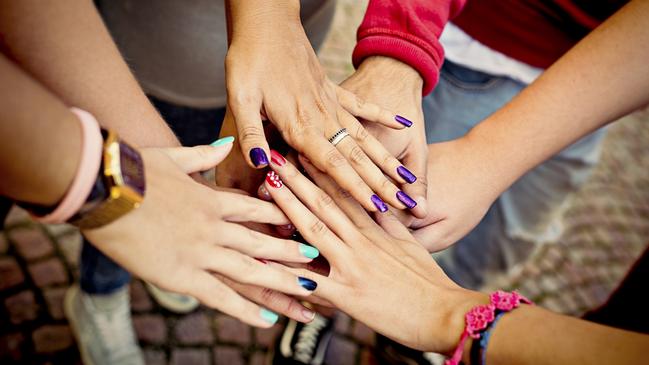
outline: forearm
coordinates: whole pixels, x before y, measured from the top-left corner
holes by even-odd
[[[476,146],[476,152],[485,158],[502,191],[527,171],[590,132],[644,105],[649,99],[649,75],[646,64],[649,57],[649,25],[649,1],[636,1],[629,4],[594,31],[545,72],[542,76],[508,104],[471,131],[469,137]]]
[[[646,361],[646,350],[649,346],[649,336],[604,326],[578,319],[556,314],[540,308],[524,305],[502,317],[494,329],[487,350],[487,363],[508,364],[626,364],[638,364]]]
[[[81,150],[81,128],[74,115],[59,101],[0,53],[0,73],[2,81],[0,85],[0,177],[0,195],[16,200],[43,205],[53,205],[61,199],[74,177],[79,161],[79,154]]]
[[[124,61],[107,31],[91,1],[87,0],[66,1],[0,0],[0,32],[3,36],[3,45],[12,57],[27,71],[69,105],[73,105],[92,112],[103,126],[117,131],[126,139],[139,146],[168,146],[179,145],[178,141],[146,97]]]

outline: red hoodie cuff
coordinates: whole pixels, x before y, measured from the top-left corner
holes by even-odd
[[[443,51],[439,52],[432,49],[426,50],[427,47],[423,47],[408,39],[408,35],[402,36],[382,33],[367,35],[358,40],[352,55],[352,60],[354,67],[358,67],[365,58],[373,56],[384,56],[396,59],[409,65],[418,71],[424,82],[422,93],[424,97],[431,92],[437,84],[439,77],[439,70],[443,61]],[[394,33],[393,31],[385,30],[389,33]]]

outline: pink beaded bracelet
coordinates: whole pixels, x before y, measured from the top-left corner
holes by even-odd
[[[465,328],[460,338],[458,345],[451,358],[445,361],[445,365],[458,365],[462,358],[465,344],[468,338],[479,339],[482,333],[496,317],[496,311],[503,312],[508,312],[518,307],[521,303],[528,304],[533,304],[530,300],[515,291],[511,292],[497,291],[490,294],[490,304],[484,305],[479,305],[471,309],[465,316]]]
[[[90,113],[74,107],[69,109],[76,115],[80,122],[82,131],[82,147],[79,164],[76,174],[64,197],[55,209],[50,213],[44,216],[31,216],[36,220],[43,223],[52,224],[64,223],[74,215],[81,207],[90,193],[95,181],[96,181],[102,157],[103,141],[99,125],[94,117]]]

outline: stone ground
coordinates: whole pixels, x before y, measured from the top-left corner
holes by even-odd
[[[647,111],[630,116],[610,128],[600,165],[588,183],[572,198],[562,216],[564,232],[556,242],[549,242],[536,252],[531,259],[505,276],[493,280],[491,286],[517,288],[541,305],[560,312],[578,315],[602,302],[621,279],[627,269],[649,242],[649,115]],[[79,364],[78,350],[62,311],[62,298],[66,288],[78,278],[77,264],[80,246],[80,235],[68,225],[44,226],[33,223],[23,211],[13,210],[8,219],[5,231],[0,231],[0,364]],[[131,284],[133,318],[137,333],[149,364],[262,364],[264,356],[281,329],[281,324],[269,330],[256,330],[217,312],[202,307],[190,315],[176,315],[164,310],[153,301],[138,279]],[[353,70],[348,60],[354,41],[354,32],[364,9],[364,2],[339,1],[334,28],[320,54],[327,71],[334,80],[340,81]],[[329,365],[372,364],[373,331],[341,314],[336,323],[336,335],[326,358]]]

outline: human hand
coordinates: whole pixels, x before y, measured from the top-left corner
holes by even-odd
[[[488,302],[485,295],[461,289],[447,277],[426,251],[390,212],[376,215],[377,223],[372,220],[359,204],[355,201],[329,177],[323,174],[306,160],[302,159],[302,163],[315,184],[299,173],[291,163],[271,164],[274,172],[269,172],[265,184],[267,190],[307,241],[318,247],[331,266],[329,275],[325,276],[305,270],[283,267],[287,271],[297,273],[317,281],[319,285],[312,297],[328,301],[378,332],[410,347],[428,351],[447,353],[452,351],[464,327],[464,314],[475,305]]]
[[[341,83],[341,87],[353,93],[365,101],[379,105],[389,110],[398,111],[409,118],[413,123],[411,127],[402,131],[387,127],[379,123],[363,120],[363,125],[367,131],[383,144],[390,154],[397,157],[414,175],[420,178],[410,184],[403,186],[403,191],[415,199],[419,205],[410,212],[418,218],[425,218],[427,214],[426,208],[427,192],[426,182],[427,158],[428,154],[425,131],[425,125],[422,107],[422,96],[423,80],[417,71],[406,64],[391,58],[380,56],[374,56],[364,60],[355,73]],[[410,176],[405,170],[404,177]],[[415,218],[410,217],[409,221]]]
[[[142,149],[147,185],[146,197],[140,207],[112,223],[97,229],[83,231],[87,238],[110,257],[141,278],[164,289],[196,297],[203,303],[258,327],[270,327],[277,319],[276,315],[245,299],[226,283],[234,287],[244,296],[261,303],[269,302],[270,306],[284,310],[301,321],[311,320],[297,313],[302,308],[292,299],[271,290],[297,296],[308,296],[312,291],[314,283],[269,266],[255,258],[301,263],[309,262],[318,254],[317,250],[293,241],[281,239],[259,233],[237,223],[254,222],[280,225],[289,223],[285,215],[273,204],[235,193],[213,190],[191,179],[188,174],[212,168],[221,161],[230,150],[231,144],[220,147],[201,146],[192,148]]]
[[[335,85],[326,77],[308,40],[299,19],[299,6],[292,7],[272,2],[247,1],[233,2],[229,7],[231,35],[231,41],[226,58],[226,82],[228,94],[228,110],[235,122],[243,155],[250,166],[261,167],[268,163],[270,150],[262,126],[262,119],[267,119],[277,127],[288,144],[311,160],[318,168],[331,176],[369,211],[386,211],[384,201],[399,209],[414,208],[417,203],[385,176],[391,177],[398,184],[406,184],[406,180],[397,172],[401,165],[374,137],[370,136],[353,115],[397,129],[404,129],[404,124],[398,122],[395,115],[373,104],[363,102],[353,94]],[[352,138],[344,138],[334,147],[327,139],[345,127]]]
[[[430,207],[426,218],[415,220],[409,227],[414,230],[413,236],[431,252],[443,250],[459,240],[472,230],[484,216],[491,205],[509,184],[492,166],[493,154],[490,150],[488,143],[478,143],[469,135],[452,141],[428,145],[428,198],[436,203]]]

